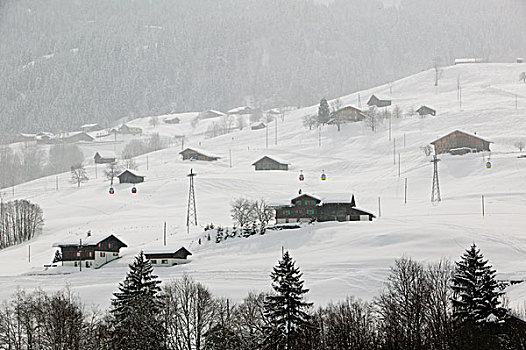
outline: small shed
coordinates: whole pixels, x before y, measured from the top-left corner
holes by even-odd
[[[492,142],[484,139],[473,134],[471,134],[458,130],[456,130],[430,143],[434,146],[435,154],[449,153],[454,152],[458,149],[462,149],[469,148],[473,152],[490,151],[489,147]]]
[[[518,63],[524,63],[524,59],[522,58],[517,58],[516,61]]]
[[[180,119],[177,117],[172,117],[174,118],[169,118],[164,120],[165,123],[168,124],[178,124],[180,123]]]
[[[140,183],[144,182],[144,176],[140,176],[135,174],[128,170],[126,170],[119,175],[118,176],[120,184],[125,183],[129,183],[133,184]]]
[[[94,160],[95,164],[103,164],[112,163],[116,161],[116,157],[114,155],[110,155],[106,154],[102,155],[98,152],[95,153]]]
[[[265,170],[281,170],[288,171],[288,163],[272,158],[268,156],[264,156],[252,164],[254,166],[256,171]]]
[[[177,265],[184,264],[188,263],[187,257],[193,254],[184,247],[182,247],[176,251],[156,251],[144,252],[146,258],[150,261],[153,266],[172,266]]]
[[[367,103],[368,106],[375,106],[379,108],[384,107],[390,106],[391,104],[391,100],[385,99],[381,99],[376,96],[373,94],[370,98]]]
[[[186,149],[178,153],[182,155],[184,161],[185,160],[192,160],[211,161],[215,161],[221,158],[219,157],[211,154],[205,151],[200,150],[196,148],[186,148]]]
[[[263,122],[257,122],[250,125],[251,130],[255,130],[264,129],[266,126],[267,125]]]
[[[429,115],[436,116],[436,110],[433,109],[427,106],[423,105],[418,109],[415,111],[421,116]]]

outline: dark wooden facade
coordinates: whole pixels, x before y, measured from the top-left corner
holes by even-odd
[[[291,200],[291,204],[278,206],[274,206],[276,222],[278,224],[287,223],[320,221],[318,222],[329,221],[372,221],[375,216],[371,213],[355,208],[354,195],[350,201],[325,201],[315,196],[307,194],[302,194]]]
[[[187,259],[188,256],[193,254],[189,251],[184,247],[183,247],[178,250],[174,252],[146,252],[144,253],[147,259],[151,260],[154,259]]]
[[[131,171],[127,170],[126,170],[119,175],[118,174],[119,182],[120,183],[129,183],[133,184],[140,183],[144,182],[144,176],[140,176],[132,173]]]
[[[174,118],[165,119],[164,123],[165,122],[167,124],[178,124],[180,123],[180,119],[177,117],[172,117]]]
[[[105,157],[101,156],[99,152],[96,152],[95,156],[94,157],[94,162],[97,164],[103,164],[112,163],[116,161],[116,158],[114,157]]]
[[[436,116],[436,110],[433,109],[427,106],[424,105],[415,111],[421,116],[429,115]]]
[[[61,248],[63,262],[74,261],[95,260],[96,256],[95,252],[119,253],[120,249],[128,246],[112,234],[111,235],[95,243],[80,244],[81,242],[74,244],[69,243],[57,244],[57,246]]]
[[[483,139],[477,136],[473,135],[457,130],[452,132],[430,143],[434,146],[435,154],[447,153],[453,150],[460,148],[468,148],[472,150],[472,152],[490,151],[489,147],[491,142]]]
[[[266,126],[266,124],[262,122],[257,122],[250,125],[251,130],[257,130],[264,129]]]
[[[265,156],[260,159],[252,164],[255,168],[256,171],[269,170],[282,170],[287,171],[288,169],[288,164],[286,163],[280,162],[267,156]]]
[[[190,148],[186,148],[186,149],[178,153],[182,155],[184,161],[185,160],[194,160],[211,161],[215,161],[219,159],[220,159],[220,157],[208,155],[194,149]]]
[[[122,134],[141,135],[142,133],[142,129],[137,127],[130,127],[125,124],[123,124],[118,130],[118,132]]]
[[[386,107],[391,105],[391,100],[384,100],[380,99],[374,95],[372,95],[369,100],[368,99],[367,105],[371,106],[375,106],[380,108],[382,107]]]

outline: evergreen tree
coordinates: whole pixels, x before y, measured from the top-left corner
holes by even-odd
[[[504,308],[498,306],[500,303],[499,298],[503,293],[499,289],[495,276],[496,271],[492,270],[492,266],[488,264],[488,260],[484,260],[483,255],[474,243],[462,256],[460,261],[456,262],[456,266],[452,281],[453,297],[452,301],[453,307],[453,316],[458,320],[472,320],[480,322],[487,318],[491,314],[500,317],[504,316],[506,312]]]
[[[310,316],[307,312],[312,304],[305,301],[303,295],[310,291],[303,287],[304,281],[301,280],[302,274],[287,251],[282,258],[274,268],[270,276],[272,280],[272,287],[275,293],[266,297],[264,308],[264,313],[269,322],[269,326],[266,330],[265,346],[269,348],[286,349],[288,350],[298,348],[294,345],[299,343],[301,337],[311,327]]]
[[[62,261],[62,255],[60,251],[61,250],[56,250],[54,257],[53,262],[54,263]]]
[[[320,105],[318,111],[318,123],[323,124],[328,122],[330,118],[330,110],[329,105],[326,99],[322,98],[320,102]]]
[[[219,242],[223,241],[223,229],[220,225],[217,229],[216,239],[216,243],[221,243]]]
[[[134,262],[129,266],[129,271],[124,281],[119,284],[119,292],[114,293],[112,301],[112,311],[114,322],[112,336],[115,349],[136,349],[140,350],[159,349],[164,349],[164,339],[165,333],[163,323],[160,317],[161,309],[163,305],[159,284],[161,283],[153,273],[153,267],[142,251],[135,258]]]

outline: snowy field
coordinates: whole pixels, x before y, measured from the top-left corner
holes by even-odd
[[[55,189],[55,175],[16,186],[13,197],[27,199],[40,205],[45,213],[44,233],[30,242],[0,251],[0,300],[8,299],[18,288],[56,290],[68,285],[88,304],[107,305],[127,271],[127,265],[139,251],[163,248],[163,223],[168,222],[168,249],[176,250],[183,245],[193,253],[189,265],[155,269],[163,281],[175,279],[186,273],[209,287],[215,295],[241,300],[250,290],[270,290],[269,272],[280,256],[281,246],[290,251],[304,274],[311,301],[322,304],[351,295],[370,300],[380,291],[394,259],[404,256],[431,263],[443,258],[456,259],[474,241],[497,270],[499,279],[526,280],[526,158],[520,158],[514,143],[526,140],[526,85],[518,82],[519,73],[526,70],[526,64],[474,64],[445,68],[438,87],[434,87],[434,72],[429,70],[387,85],[341,97],[343,105],[365,106],[371,94],[388,97],[404,111],[426,105],[436,109],[437,117],[392,119],[392,134],[397,146],[393,153],[393,141],[389,141],[387,120],[375,134],[363,122],[343,125],[340,133],[335,126],[322,127],[320,148],[318,131],[305,129],[301,122],[305,115],[317,113],[317,106],[287,112],[283,121],[278,120],[278,137],[276,145],[274,122],[268,128],[268,149],[265,148],[266,130],[245,130],[210,139],[204,139],[204,131],[213,120],[201,121],[194,130],[190,124],[196,114],[180,114],[181,125],[167,125],[162,122],[154,128],[146,117],[127,124],[143,128],[146,134],[157,132],[164,136],[187,135],[185,146],[195,146],[222,156],[218,162],[181,161],[180,145],[138,157],[139,174],[147,177],[135,196],[130,193],[131,185],[115,185],[115,195],[108,195],[109,182],[102,178],[102,167],[87,166],[90,180],[79,188],[69,183],[70,173],[59,174],[59,190]],[[354,193],[358,208],[372,212],[380,218],[372,222],[322,223],[288,231],[269,232],[264,236],[230,239],[220,244],[204,239],[203,226],[209,223],[231,226],[230,203],[235,197],[266,198],[269,202],[288,202],[301,189],[307,193]],[[55,252],[52,243],[85,237],[88,230],[98,234],[116,234],[130,247],[120,251],[123,257],[97,270],[62,270],[63,274],[43,274],[43,265],[51,262]],[[433,165],[420,147],[456,129],[474,133],[491,141],[492,152],[459,156],[441,155],[439,166],[442,201],[437,207],[430,203]],[[188,195],[188,173],[191,167],[198,174],[195,180],[199,225],[186,232],[186,207]],[[264,155],[275,156],[292,163],[288,172],[255,172],[251,164]],[[128,140],[110,140],[80,146],[90,160],[96,151],[120,152]],[[523,307],[526,295],[524,283],[507,289],[511,307]],[[462,111],[457,100],[457,77],[462,85]],[[12,188],[2,190],[5,200],[13,199]],[[407,204],[404,204],[404,178],[408,181]],[[481,211],[481,195],[485,197],[485,217]],[[305,174],[305,182],[297,181],[300,170]],[[327,175],[327,181],[319,180],[323,169]],[[489,156],[492,164],[491,170],[485,167]],[[381,217],[377,206],[381,197]],[[31,261],[27,258],[30,244]],[[401,161],[399,177],[398,153]],[[201,236],[203,245],[196,244]]]

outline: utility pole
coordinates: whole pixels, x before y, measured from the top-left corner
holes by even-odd
[[[166,222],[164,222],[164,232],[163,236],[164,240],[163,239],[164,245],[165,247],[166,245],[166,229],[167,225],[166,227]]]
[[[80,239],[79,250],[78,255],[79,253],[79,268],[81,272],[82,270],[82,239]]]
[[[435,154],[432,161],[430,161],[434,163],[433,184],[432,187],[431,203],[436,203],[438,204],[441,200],[439,184],[438,167],[438,163],[440,159],[439,160]]]
[[[378,217],[381,217],[381,199],[379,195],[378,200]]]
[[[28,262],[31,263],[31,247],[32,246],[28,245]]]
[[[389,119],[389,141],[391,141],[392,120],[392,116],[390,116]]]
[[[462,89],[463,88],[459,87],[459,109],[462,110]]]
[[[482,215],[484,218],[485,214],[485,199],[483,194],[481,198],[482,202]]]
[[[58,176],[56,176],[56,190],[57,192],[59,188],[58,183]]]
[[[189,185],[189,194],[187,210],[187,233],[189,233],[189,228],[191,223],[196,226],[197,226],[196,202],[195,200],[194,177],[198,174],[194,173],[192,168],[190,172],[188,175],[190,184]]]
[[[265,125],[265,143],[267,150],[268,148],[268,125],[269,124]]]
[[[402,176],[401,175],[401,156],[399,152],[398,154],[398,177]]]
[[[318,139],[319,147],[321,147],[321,125],[318,125]]]
[[[407,190],[408,186],[407,185],[408,180],[409,179],[405,178],[404,191],[404,204],[407,204]]]
[[[229,151],[229,167],[232,168],[232,152],[230,148]]]
[[[397,165],[396,164],[396,138],[394,138],[393,141],[393,164]]]
[[[278,143],[278,119],[279,118],[275,117],[275,145],[279,144]]]

